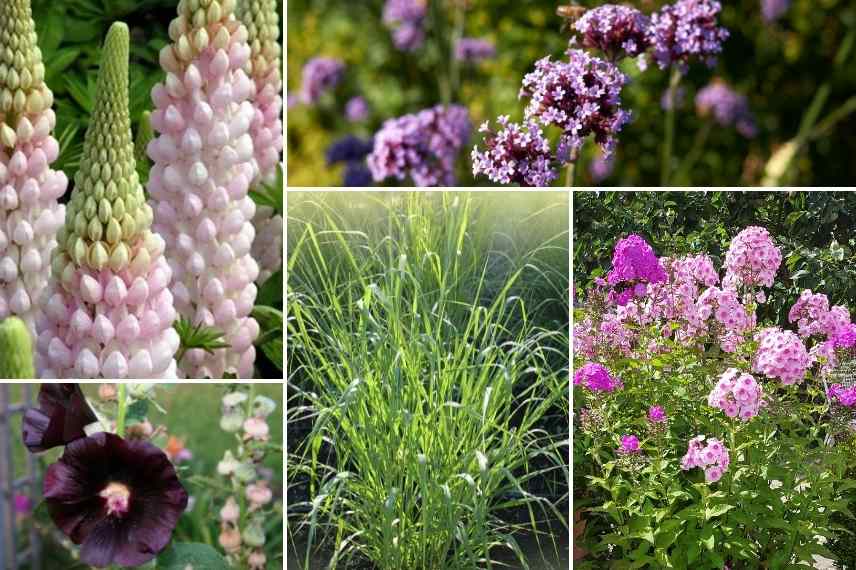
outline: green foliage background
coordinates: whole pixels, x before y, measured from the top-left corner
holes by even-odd
[[[856,5],[846,0],[794,0],[788,12],[775,24],[765,25],[760,14],[760,0],[725,1],[720,21],[732,32],[715,70],[695,65],[684,82],[686,104],[677,117],[675,157],[686,156],[702,124],[691,107],[696,91],[719,76],[748,97],[759,126],[759,136],[749,142],[730,128],[714,127],[698,160],[681,184],[759,185],[764,165],[778,146],[794,138],[813,110],[808,109],[821,89],[814,122],[829,126],[815,130],[783,183],[797,185],[841,185],[851,183],[856,175],[856,138],[846,135],[856,127],[852,113],[834,124],[824,123],[834,109],[856,110],[856,60],[853,56]],[[430,33],[424,49],[407,55],[396,50],[382,21],[383,0],[349,2],[342,0],[293,0],[288,4],[287,91],[295,94],[300,88],[302,66],[313,56],[331,56],[343,59],[348,66],[344,83],[314,108],[299,104],[288,113],[289,185],[341,185],[341,166],[329,167],[324,163],[324,149],[347,132],[369,137],[385,120],[441,102],[439,83],[448,71],[446,32]],[[497,58],[465,70],[457,101],[469,108],[474,127],[502,113],[519,121],[523,109],[517,97],[521,79],[544,56],[562,57],[568,36],[555,12],[558,0],[470,0],[463,35],[489,38],[497,44]],[[620,136],[615,174],[604,183],[611,185],[657,185],[664,117],[659,101],[668,81],[667,73],[654,69],[641,75],[633,62],[625,62],[623,69],[632,79],[621,97],[635,118]],[[356,128],[341,117],[346,100],[361,93],[372,107],[371,118]],[[458,163],[459,184],[487,185],[486,179],[473,180],[470,170],[469,145]],[[586,168],[594,149],[588,144],[577,177],[577,184],[591,184]],[[648,14],[665,2],[648,0],[628,1]],[[441,6],[449,21],[452,0],[431,0]],[[591,0],[579,3],[590,8],[605,3]]]
[[[707,252],[712,257],[717,268],[721,267],[731,239],[745,226],[758,225],[768,228],[784,258],[773,288],[768,296],[774,302],[759,306],[759,319],[770,319],[785,325],[788,311],[803,289],[825,293],[833,304],[856,305],[856,194],[847,192],[699,192],[575,192],[573,197],[574,277],[578,294],[590,287],[594,278],[607,272],[611,265],[612,250],[616,240],[630,233],[638,233],[647,239],[659,256]]]

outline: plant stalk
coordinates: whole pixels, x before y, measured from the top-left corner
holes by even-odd
[[[676,113],[676,100],[677,88],[681,78],[681,74],[677,67],[672,66],[669,87],[669,91],[670,105],[666,112],[665,121],[664,138],[662,155],[660,186],[668,186],[671,171],[672,151],[674,136]]]
[[[127,385],[124,383],[118,383],[118,409],[116,427],[116,432],[118,436],[124,438],[125,434],[125,426],[127,407]]]

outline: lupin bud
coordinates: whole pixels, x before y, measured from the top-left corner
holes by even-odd
[[[152,98],[156,106],[151,122],[157,137],[146,146],[154,163],[148,183],[152,209],[158,213],[154,228],[164,237],[167,257],[176,270],[175,309],[195,325],[201,323],[220,329],[227,347],[210,351],[189,351],[178,365],[189,378],[222,378],[226,373],[243,378],[252,376],[256,351],[252,344],[259,327],[247,313],[231,309],[242,299],[254,302],[259,265],[249,254],[254,233],[249,225],[255,210],[247,182],[256,177],[257,166],[253,156],[250,132],[254,111],[248,103],[254,87],[243,70],[251,54],[246,42],[247,32],[234,15],[234,0],[181,0],[177,17],[170,26],[171,51],[161,53],[160,62],[167,73],[164,81],[153,89]],[[202,292],[211,279],[232,283],[218,299],[208,299]],[[231,211],[243,212],[243,223],[228,228],[225,221]],[[221,246],[234,242],[247,246],[230,255],[220,255]],[[238,429],[235,418],[224,417],[225,429]]]
[[[76,307],[74,319],[63,318],[61,311],[48,312],[41,331],[37,364],[40,374],[58,378],[95,377],[116,378],[177,378],[177,369],[174,357],[179,341],[169,318],[147,319],[145,331],[139,324],[138,315],[175,315],[169,295],[129,297],[128,290],[136,279],[161,280],[171,272],[163,255],[152,255],[147,246],[159,239],[151,233],[151,211],[145,201],[136,168],[128,102],[129,31],[124,23],[114,23],[105,40],[94,109],[85,139],[83,155],[61,237],[55,268],[62,268],[61,283],[52,283],[47,293],[54,307]],[[69,351],[68,357],[59,350],[63,346]]]
[[[0,277],[8,280],[0,286],[0,320],[12,315],[20,317],[33,335],[41,305],[39,301],[47,286],[53,265],[48,262],[56,245],[56,233],[65,214],[65,208],[56,201],[65,191],[68,181],[63,173],[52,170],[49,166],[56,158],[58,145],[51,134],[54,122],[53,114],[49,109],[53,99],[44,81],[44,71],[29,0],[0,0],[0,262]]]
[[[10,317],[0,321],[0,379],[32,379],[36,378],[33,364],[33,357],[32,342],[30,332],[24,321],[16,317]]]

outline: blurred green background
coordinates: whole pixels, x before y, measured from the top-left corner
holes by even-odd
[[[237,445],[236,437],[220,429],[221,398],[236,386],[223,384],[158,384],[155,400],[167,413],[162,413],[150,407],[149,419],[154,427],[163,426],[168,434],[183,440],[186,448],[194,455],[191,460],[178,464],[179,476],[192,499],[189,512],[180,519],[174,537],[178,541],[205,542],[218,548],[219,521],[215,515],[221,505],[214,505],[214,499],[220,495],[201,479],[190,479],[198,476],[223,480],[215,469],[227,449],[234,449]],[[22,519],[18,536],[24,541],[31,524],[37,524],[43,539],[43,569],[80,569],[88,567],[71,559],[68,552],[59,542],[61,536],[42,512],[37,510],[35,516]],[[266,396],[276,401],[277,409],[267,418],[272,442],[282,445],[283,419],[282,385],[277,384],[253,384],[253,394]],[[9,436],[12,442],[13,466],[16,478],[24,476],[27,452],[22,442],[20,413],[12,417]],[[282,563],[282,518],[276,521],[268,521],[276,531],[268,530],[266,547],[270,568],[280,568]],[[282,453],[269,453],[262,465],[269,470],[275,501],[282,502],[283,458]],[[62,448],[57,448],[38,455],[41,473],[62,454]],[[10,392],[10,402],[15,403],[22,401],[23,386],[12,384]],[[97,401],[99,384],[80,385],[88,398]],[[34,399],[40,385],[32,384]]]
[[[853,45],[856,32],[856,4],[849,0],[793,0],[786,14],[770,25],[761,18],[761,0],[725,1],[719,21],[732,33],[714,70],[695,64],[681,84],[685,89],[685,106],[677,113],[675,155],[679,159],[689,153],[703,123],[693,108],[695,92],[717,76],[747,96],[759,128],[758,137],[747,141],[732,128],[714,126],[691,172],[672,182],[688,185],[760,185],[765,164],[782,145],[800,135],[800,148],[788,173],[775,179],[774,184],[823,186],[852,184],[856,174],[856,137],[852,136],[856,122],[856,68]],[[326,166],[324,152],[330,143],[348,133],[369,137],[385,120],[442,102],[439,84],[447,74],[448,26],[429,29],[425,47],[410,54],[397,51],[382,20],[383,0],[292,0],[288,3],[287,90],[293,94],[300,90],[302,66],[314,56],[338,57],[348,65],[344,81],[316,106],[297,105],[288,112],[288,181],[291,186],[341,185],[342,166]],[[519,121],[523,108],[517,97],[522,77],[545,55],[561,58],[569,37],[555,11],[560,2],[544,0],[434,0],[450,21],[454,2],[467,3],[464,35],[491,39],[497,46],[497,58],[466,68],[457,101],[468,107],[474,127],[503,113]],[[665,116],[659,104],[669,76],[654,66],[641,75],[633,62],[627,61],[621,67],[632,78],[622,95],[625,107],[633,111],[633,122],[620,134],[615,171],[603,185],[659,185],[660,152]],[[354,95],[364,95],[372,109],[369,120],[356,127],[343,118],[344,104]],[[457,163],[460,185],[488,185],[487,179],[472,180],[469,157],[471,146],[480,139],[476,132]],[[577,184],[591,184],[587,166],[595,152],[589,142],[579,165]],[[648,14],[664,3],[657,0],[626,1]],[[592,8],[604,2],[586,1],[579,4]]]

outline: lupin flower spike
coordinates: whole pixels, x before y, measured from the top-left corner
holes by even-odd
[[[53,95],[44,82],[45,69],[39,49],[29,0],[1,0],[0,5],[0,320],[12,315],[20,316],[34,336],[38,301],[49,279],[51,251],[56,247],[55,233],[63,221],[65,208],[56,201],[66,190],[68,181],[64,173],[53,170],[48,166],[58,158],[59,146],[51,134],[57,120],[52,109]]]
[[[251,53],[250,59],[251,76],[256,86],[256,93],[254,98],[255,116],[250,126],[256,162],[259,170],[253,186],[263,183],[269,185],[276,183],[278,166],[283,145],[282,128],[282,106],[281,49],[279,43],[279,18],[276,0],[246,0],[241,4],[240,17],[247,29]],[[256,283],[262,283],[282,265],[283,218],[269,206],[258,206],[252,220],[256,234],[251,253],[261,267]]]
[[[155,214],[155,228],[167,241],[167,253],[174,277],[173,288],[177,310],[194,324],[201,324],[222,331],[228,347],[214,349],[210,353],[200,348],[189,349],[180,363],[183,374],[191,378],[220,378],[229,373],[244,378],[252,375],[255,352],[253,344],[260,327],[249,315],[256,299],[259,268],[250,251],[256,233],[251,222],[256,208],[247,191],[257,173],[250,127],[256,112],[251,101],[256,87],[245,71],[251,54],[246,28],[234,18],[235,0],[181,0],[168,32],[173,43],[162,48],[159,61],[167,73],[165,81],[153,87],[152,98],[156,108],[152,115],[152,126],[158,135],[147,147],[154,164],[147,184]]]
[[[44,298],[44,315],[38,320],[37,367],[43,378],[176,378],[177,372],[174,357],[180,339],[172,327],[176,314],[170,289],[171,270],[164,256],[165,241],[151,230],[152,210],[145,202],[135,163],[128,102],[129,31],[125,23],[114,23],[105,40],[95,105],[64,226],[58,234],[59,245],[52,259],[53,278]]]

